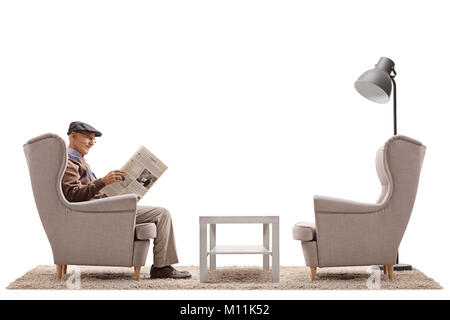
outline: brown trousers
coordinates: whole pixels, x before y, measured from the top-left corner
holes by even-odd
[[[161,207],[145,206],[137,206],[136,224],[145,223],[155,223],[157,228],[157,236],[154,240],[153,253],[153,265],[156,267],[162,267],[178,263],[174,233],[170,212],[166,209]]]

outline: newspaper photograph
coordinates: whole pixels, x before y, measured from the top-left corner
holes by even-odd
[[[120,170],[126,173],[124,181],[107,185],[102,191],[108,196],[113,196],[133,193],[137,195],[139,201],[166,170],[167,166],[148,150],[143,146],[141,146]]]

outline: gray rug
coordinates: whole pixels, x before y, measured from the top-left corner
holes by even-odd
[[[105,267],[69,266],[67,273],[60,282],[56,278],[55,266],[38,266],[10,284],[6,289],[17,289],[34,290],[49,289],[66,290],[70,289],[93,290],[201,290],[209,289],[234,290],[350,290],[367,290],[371,289],[392,290],[415,289],[423,290],[442,289],[439,284],[416,269],[412,271],[395,273],[395,279],[390,282],[382,272],[374,272],[365,267],[331,268],[318,269],[316,281],[312,282],[310,278],[309,268],[303,267],[281,267],[280,276],[280,283],[271,283],[271,271],[265,271],[259,267],[222,267],[213,272],[209,272],[209,283],[199,283],[199,268],[195,266],[177,266],[177,269],[190,271],[193,277],[187,280],[157,279],[159,280],[149,280],[149,267],[143,267],[141,273],[141,280],[138,282],[134,280],[133,268]]]

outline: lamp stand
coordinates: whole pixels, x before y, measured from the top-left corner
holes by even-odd
[[[394,135],[397,135],[397,88],[395,79],[394,79],[396,74],[394,69],[394,75],[391,75],[391,79],[393,84],[393,110],[394,128]]]
[[[395,80],[396,73],[394,69],[393,70],[394,74],[390,76],[393,84],[393,109],[394,129],[394,135],[397,135],[397,88]],[[399,255],[397,252],[397,258],[396,263],[394,266],[394,271],[412,271],[413,269],[411,265],[407,264],[399,264]]]

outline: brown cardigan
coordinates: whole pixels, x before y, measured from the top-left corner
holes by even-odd
[[[104,197],[104,193],[100,191],[105,185],[101,178],[90,182],[87,176],[86,169],[84,168],[89,167],[83,158],[81,157],[82,165],[71,159],[68,159],[67,167],[62,180],[62,189],[64,194],[66,198],[69,202],[77,202],[86,201],[90,200],[97,199]]]

